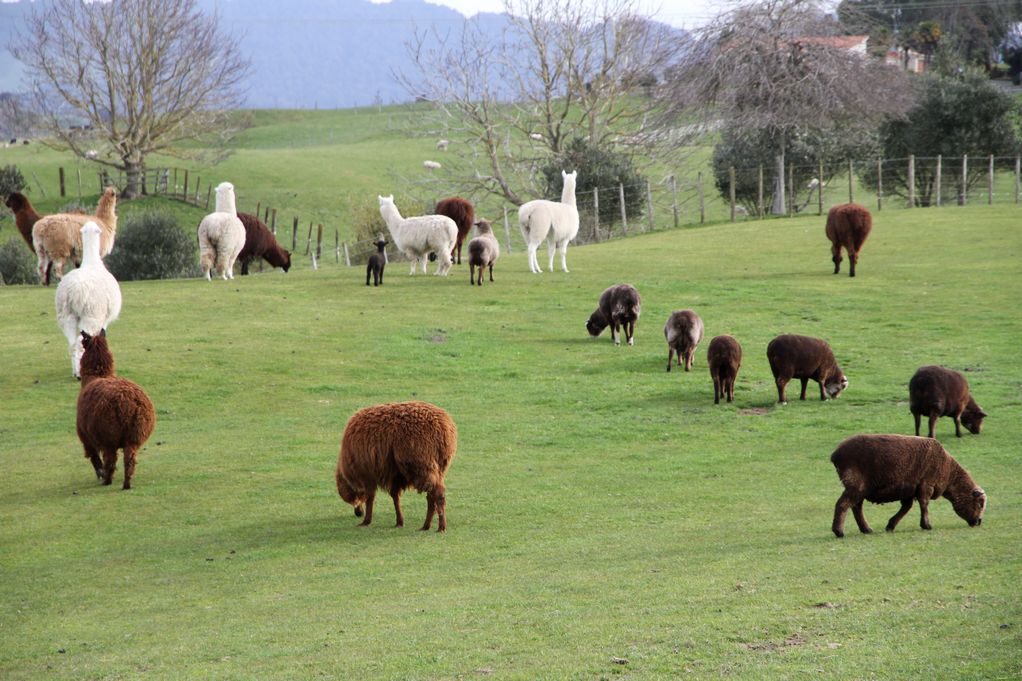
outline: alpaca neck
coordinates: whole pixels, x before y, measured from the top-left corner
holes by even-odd
[[[114,361],[112,355],[107,351],[99,352],[95,351],[85,353],[82,359],[80,368],[81,386],[83,388],[89,383],[96,379],[111,377],[115,375],[114,370]]]
[[[233,192],[224,191],[217,194],[216,201],[216,212],[226,212],[236,216],[236,202]]]
[[[82,240],[83,244],[82,260],[81,267],[102,267],[102,261],[100,255],[100,232],[91,230],[83,234]]]
[[[575,187],[575,183],[574,179],[565,179],[564,186],[562,192],[561,203],[576,207]]]
[[[395,226],[399,227],[403,219],[398,209],[392,204],[386,204],[381,207],[381,213],[384,220],[390,229],[393,230]]]
[[[104,193],[99,202],[97,208],[96,217],[101,221],[109,225],[115,223],[116,219],[114,211],[114,207],[116,199],[113,194],[108,195]]]

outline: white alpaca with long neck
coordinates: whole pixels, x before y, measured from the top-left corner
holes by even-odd
[[[554,251],[560,249],[562,270],[567,273],[566,254],[568,243],[577,236],[579,225],[579,217],[576,205],[575,191],[577,171],[569,173],[562,171],[563,186],[561,201],[536,200],[525,203],[519,209],[519,225],[527,245],[530,270],[534,273],[542,273],[541,268],[538,263],[537,250],[539,245],[545,239],[548,245],[549,269],[553,273]]]
[[[396,248],[412,260],[410,274],[414,276],[417,262],[421,263],[422,274],[426,273],[428,255],[432,252],[436,254],[438,262],[436,275],[447,276],[452,264],[452,251],[456,243],[458,230],[456,224],[451,218],[441,215],[431,215],[403,218],[397,208],[392,195],[387,197],[378,196],[381,215],[386,223],[391,234]]]
[[[68,341],[73,375],[79,377],[83,349],[80,332],[84,331],[93,336],[98,335],[119,316],[122,300],[118,282],[106,268],[101,258],[101,229],[94,221],[88,221],[80,230],[83,249],[81,266],[63,277],[57,287],[55,302],[58,323]]]
[[[233,279],[233,266],[245,244],[246,234],[244,226],[237,214],[234,187],[230,182],[223,182],[216,187],[216,211],[204,217],[198,228],[197,234],[200,248],[200,265],[206,279],[211,281],[213,269],[217,270],[224,280]]]

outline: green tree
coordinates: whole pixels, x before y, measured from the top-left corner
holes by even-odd
[[[965,155],[977,158],[990,156],[1014,156],[1020,152],[1019,125],[1022,120],[1022,107],[1017,100],[989,82],[981,72],[970,71],[956,77],[933,74],[921,78],[918,83],[920,92],[918,102],[904,120],[886,122],[880,129],[881,154],[885,158],[905,158],[915,154],[915,196],[918,205],[931,205],[936,191],[936,156],[941,155],[944,160],[941,169],[943,181],[961,187],[961,164],[947,162]],[[903,164],[887,164],[883,179],[884,191],[908,198],[907,167]],[[972,164],[965,180],[967,188],[975,185],[986,174],[985,164]],[[860,176],[865,186],[876,187],[878,170],[870,164]]]
[[[592,205],[592,189],[599,189],[599,212],[601,223],[610,223],[620,220],[621,211],[619,186],[624,185],[625,207],[628,217],[640,217],[644,214],[646,179],[636,170],[630,157],[623,153],[594,145],[587,139],[578,137],[570,140],[552,160],[542,167],[541,172],[547,197],[560,197],[562,188],[561,170],[569,172],[577,169],[576,195],[579,205]],[[593,213],[591,207],[588,213],[580,209],[587,217]]]

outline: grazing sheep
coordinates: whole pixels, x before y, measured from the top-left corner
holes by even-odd
[[[367,263],[366,280],[366,286],[370,286],[370,277],[372,277],[374,287],[383,284],[383,275],[386,263],[385,247],[388,242],[381,237],[374,243],[378,251],[370,256]]]
[[[77,403],[77,431],[84,448],[85,457],[89,459],[103,485],[110,485],[116,468],[117,450],[124,449],[124,476],[123,489],[130,489],[138,452],[152,433],[156,423],[156,414],[152,403],[142,388],[132,381],[116,376],[112,357],[103,332],[95,336],[82,332],[83,353],[81,369],[81,387]]]
[[[445,495],[444,477],[456,453],[457,430],[449,415],[442,409],[429,403],[413,402],[382,404],[361,409],[352,416],[345,427],[335,476],[338,493],[344,501],[354,506],[356,517],[365,514],[362,526],[371,524],[374,498],[378,487],[388,490],[394,502],[397,527],[403,526],[404,519],[400,505],[400,492],[409,487],[427,495],[427,515],[421,530],[429,531],[434,513],[438,516],[438,532],[446,532]]]
[[[834,399],[848,386],[848,382],[836,361],[830,346],[823,340],[799,335],[789,334],[776,337],[768,344],[767,355],[777,386],[779,402],[786,405],[785,386],[793,377],[801,380],[800,400],[805,400],[807,383],[809,379],[819,382],[821,400],[826,400],[828,396]]]
[[[592,314],[586,323],[586,329],[592,337],[597,337],[609,325],[612,330],[612,338],[615,345],[620,345],[618,328],[623,326],[628,345],[634,345],[634,329],[641,312],[641,299],[637,290],[629,284],[617,284],[608,288],[601,294],[597,308]]]
[[[234,188],[230,182],[222,182],[216,188],[216,211],[205,216],[198,227],[197,234],[200,251],[200,266],[207,281],[211,281],[211,271],[215,268],[223,280],[234,279],[233,266],[245,244],[246,232],[244,225],[237,215]]]
[[[844,440],[830,456],[845,490],[836,503],[832,529],[838,539],[844,536],[843,525],[846,512],[850,507],[861,533],[872,533],[862,511],[863,500],[879,504],[900,500],[901,508],[887,523],[886,530],[891,533],[917,500],[921,510],[921,528],[931,530],[928,513],[928,501],[943,496],[951,502],[955,512],[971,526],[980,526],[986,503],[986,494],[973,480],[968,473],[936,440],[902,435],[857,435]]]
[[[83,256],[81,266],[67,274],[58,284],[55,299],[56,315],[58,323],[68,341],[73,375],[79,377],[83,349],[80,333],[84,331],[94,336],[104,332],[110,323],[117,319],[122,305],[122,297],[117,280],[105,267],[99,255],[101,230],[94,221],[89,221],[81,229],[81,239],[83,246]]]
[[[423,167],[430,171],[435,170],[442,168],[442,165],[438,162],[430,160],[424,160],[423,163]]]
[[[439,139],[436,144],[436,149],[440,151],[446,151],[449,144],[449,140],[445,139]]]
[[[861,248],[872,230],[872,218],[870,212],[865,208],[857,204],[849,203],[835,206],[830,209],[828,213],[825,229],[826,234],[832,243],[832,259],[835,265],[834,274],[838,274],[842,259],[841,250],[843,246],[847,252],[850,262],[849,271],[850,278],[855,276],[855,270]]]
[[[410,275],[415,275],[416,262],[421,263],[422,272],[426,273],[426,263],[430,252],[436,253],[438,260],[436,275],[446,276],[452,265],[451,254],[456,243],[458,228],[454,221],[447,216],[433,215],[403,218],[397,208],[392,195],[387,197],[378,196],[381,214],[392,236],[396,248],[412,260]]]
[[[940,416],[950,416],[954,419],[956,436],[962,437],[961,427],[963,423],[972,434],[979,434],[983,420],[987,415],[971,396],[968,384],[964,376],[956,371],[933,365],[920,367],[911,378],[909,384],[910,410],[914,417],[916,435],[920,435],[920,421],[923,414],[929,417],[929,437],[934,438],[935,426]]]
[[[707,350],[707,359],[714,386],[714,404],[718,404],[721,396],[726,396],[727,402],[732,402],[734,398],[734,384],[741,365],[742,350],[740,345],[736,339],[728,335],[721,335],[715,337],[711,340]]]
[[[525,203],[519,208],[519,226],[527,244],[530,270],[534,273],[542,273],[541,268],[538,263],[537,250],[540,243],[547,239],[549,259],[549,270],[553,272],[554,249],[560,249],[563,271],[567,273],[566,254],[568,243],[576,237],[579,227],[579,217],[576,205],[575,191],[577,171],[569,173],[562,170],[563,187],[561,201],[536,200]]]
[[[286,273],[291,265],[291,254],[280,246],[269,227],[255,215],[239,212],[237,216],[245,230],[245,242],[236,259],[241,262],[241,275],[247,275],[250,262],[255,259],[261,257],[273,267],[280,267]]]
[[[34,225],[41,217],[34,209],[28,199],[21,192],[12,192],[6,199],[5,203],[7,207],[11,209],[15,217],[15,225],[30,249],[35,252],[32,239],[32,229]]]
[[[489,281],[494,282],[492,273],[493,265],[500,255],[499,241],[493,233],[491,223],[482,219],[475,223],[478,235],[469,242],[470,284],[475,284],[474,276],[475,268],[479,268],[478,286],[482,286],[483,281],[483,269],[489,267]]]
[[[101,258],[109,254],[113,247],[117,228],[117,218],[115,210],[117,198],[116,188],[110,186],[105,189],[100,199],[95,216],[78,213],[64,213],[44,216],[35,223],[32,229],[33,248],[38,258],[38,271],[40,283],[49,286],[51,269],[58,278],[62,277],[65,261],[69,258],[80,258],[82,250],[81,237],[81,229],[87,221],[94,221],[101,229],[99,254]]]
[[[457,226],[457,236],[455,246],[452,250],[452,261],[461,264],[461,253],[463,243],[475,222],[474,208],[471,202],[459,197],[452,197],[438,201],[435,207],[435,214],[444,215],[452,219]]]
[[[688,310],[673,311],[664,328],[664,333],[668,346],[667,372],[670,372],[672,367],[672,356],[676,356],[679,367],[684,360],[684,368],[686,372],[690,371],[693,364],[695,350],[703,337],[704,327],[702,320],[694,311]]]

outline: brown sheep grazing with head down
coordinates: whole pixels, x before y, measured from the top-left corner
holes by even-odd
[[[849,270],[850,277],[855,277],[855,270],[860,251],[872,229],[872,216],[866,208],[856,204],[849,203],[835,206],[829,210],[825,228],[825,233],[832,243],[832,259],[835,265],[834,274],[838,274],[842,259],[841,252],[842,246],[847,251],[850,263]]]
[[[634,333],[635,325],[641,313],[641,298],[637,290],[629,284],[618,284],[607,288],[601,295],[598,302],[598,306],[586,322],[586,328],[589,334],[595,338],[609,325],[612,331],[612,339],[615,345],[620,345],[619,329],[623,328],[628,345],[634,345]]]
[[[986,504],[986,495],[961,465],[956,462],[936,440],[902,435],[857,435],[844,440],[830,456],[845,490],[836,503],[832,529],[838,538],[844,537],[843,524],[845,515],[850,507],[861,533],[872,533],[861,508],[864,500],[880,504],[900,500],[902,508],[887,522],[886,531],[891,532],[912,507],[914,501],[918,501],[921,509],[921,528],[931,530],[928,514],[928,501],[943,496],[951,502],[955,512],[971,526],[980,526]]]
[[[699,343],[703,339],[704,326],[700,317],[693,310],[680,310],[672,312],[665,325],[664,334],[669,350],[666,370],[670,373],[672,366],[672,356],[676,356],[679,367],[684,361],[684,371],[689,372],[693,364],[695,351]]]
[[[116,468],[118,448],[124,451],[124,476],[123,489],[130,489],[138,452],[150,436],[155,426],[156,418],[154,407],[143,389],[133,382],[115,375],[113,358],[106,341],[105,331],[94,337],[82,331],[83,355],[81,361],[81,387],[77,403],[77,431],[84,448],[85,457],[89,459],[103,485],[110,485]]]
[[[848,385],[847,379],[840,368],[829,345],[821,339],[793,334],[785,334],[774,338],[768,345],[767,352],[768,360],[777,386],[779,403],[786,404],[785,387],[793,377],[801,380],[800,400],[805,400],[808,379],[819,382],[821,402],[829,397],[835,400]]]
[[[21,192],[12,192],[6,199],[5,203],[7,207],[11,209],[15,217],[15,223],[18,230],[29,247],[34,253],[35,251],[32,239],[32,229],[34,225],[41,217],[34,209],[28,199]]]
[[[920,367],[909,381],[910,409],[915,421],[915,434],[919,436],[921,416],[925,414],[929,420],[929,437],[934,438],[936,421],[942,416],[949,416],[954,419],[956,436],[962,437],[961,427],[963,423],[972,434],[979,434],[984,419],[987,415],[971,396],[968,384],[964,376],[957,372],[943,367],[931,365]]]
[[[457,235],[455,245],[451,252],[452,261],[461,264],[461,253],[463,244],[475,221],[474,205],[466,199],[458,197],[452,197],[438,201],[435,207],[434,214],[441,215],[451,218],[457,226]]]
[[[245,227],[245,242],[237,257],[237,261],[241,263],[241,275],[248,275],[248,268],[252,260],[261,257],[274,267],[281,267],[284,272],[288,271],[291,265],[290,253],[282,248],[278,243],[270,228],[255,215],[241,212],[235,213]]]
[[[734,385],[741,364],[742,348],[736,339],[728,335],[723,335],[712,338],[707,350],[707,359],[714,386],[714,404],[718,404],[721,396],[726,396],[727,402],[732,402],[734,398]]]
[[[371,524],[374,498],[378,487],[388,490],[394,502],[397,527],[403,526],[404,520],[400,505],[400,492],[409,487],[427,495],[427,515],[421,530],[429,531],[434,513],[438,516],[438,532],[446,532],[445,475],[455,455],[457,444],[457,430],[451,418],[444,410],[429,403],[413,402],[382,404],[361,409],[352,416],[344,430],[335,476],[338,493],[344,501],[355,507],[355,516],[365,515],[362,526]]]

